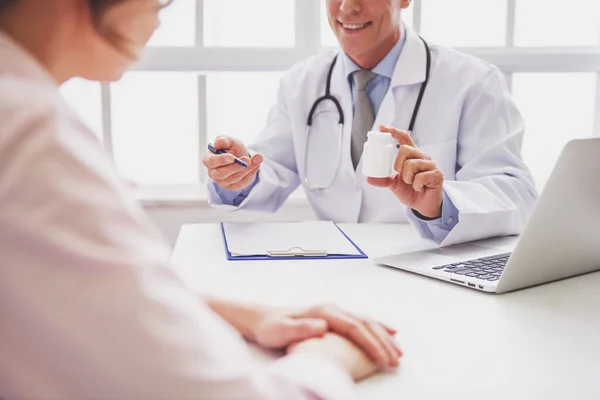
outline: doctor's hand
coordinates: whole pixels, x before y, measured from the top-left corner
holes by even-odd
[[[419,150],[415,145],[408,133],[388,126],[381,125],[379,129],[383,132],[389,132],[398,142],[400,146],[394,165],[395,175],[389,178],[368,178],[368,183],[374,186],[389,188],[403,204],[427,218],[439,218],[441,214],[443,195],[443,187],[444,177],[441,171],[430,157]]]
[[[337,364],[350,374],[354,380],[359,380],[367,377],[373,374],[382,368],[372,361],[363,350],[350,340],[340,335],[333,333],[328,333],[322,337],[310,339],[290,345],[287,350],[288,354],[300,353],[311,354],[315,354],[324,357]]]
[[[224,189],[233,191],[242,190],[251,184],[255,178],[263,159],[261,155],[256,154],[249,158],[247,150],[245,146],[240,140],[224,136],[216,138],[213,144],[216,149],[223,149],[232,154],[215,154],[208,150],[203,159],[203,163],[207,168],[209,177],[215,181],[215,183]],[[231,155],[236,156],[248,164],[247,168],[234,163],[234,159]]]
[[[398,367],[398,359],[403,355],[394,337],[397,331],[379,322],[349,313],[334,305],[320,305],[311,307],[296,309],[267,309],[263,310],[261,317],[257,319],[251,329],[250,339],[265,348],[280,349],[300,341],[321,337],[328,332],[336,333],[364,352],[370,360],[380,367]]]

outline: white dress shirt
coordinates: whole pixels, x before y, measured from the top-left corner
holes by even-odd
[[[218,316],[169,269],[170,250],[139,204],[134,200],[127,184],[118,176],[115,166],[95,136],[63,102],[50,76],[30,54],[0,31],[0,398],[47,399],[67,399],[84,398],[109,399],[345,399],[353,396],[353,384],[347,373],[328,360],[315,355],[291,355],[266,366],[254,362],[242,337]]]

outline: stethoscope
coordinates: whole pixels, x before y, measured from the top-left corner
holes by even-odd
[[[333,73],[339,54],[339,52],[334,58],[329,68],[326,84],[325,95],[317,99],[313,104],[307,118],[306,148],[304,164],[304,182],[306,187],[310,190],[315,191],[328,189],[332,186],[336,179],[340,169],[341,161],[343,128],[345,119],[344,113],[340,103],[331,93],[331,82]],[[307,163],[310,138],[310,132],[312,125],[314,116],[319,105],[328,100],[334,103],[339,116],[339,143],[337,163],[337,167],[334,175],[330,182],[326,186],[311,185],[308,178]],[[425,46],[426,52],[426,75],[425,80],[422,84],[420,90],[412,115],[408,130],[410,132],[412,132],[417,118],[425,90],[429,81],[431,64],[431,54],[430,49],[426,41],[422,38],[420,38]]]

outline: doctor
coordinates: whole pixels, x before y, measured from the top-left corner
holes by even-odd
[[[342,222],[410,222],[423,236],[443,245],[521,232],[537,197],[532,177],[521,156],[524,124],[498,69],[483,61],[426,41],[401,24],[401,11],[410,5],[411,0],[327,0],[328,19],[342,50],[316,55],[296,65],[281,80],[277,103],[271,111],[266,127],[249,149],[239,140],[229,137],[216,138],[214,145],[250,162],[249,169],[234,163],[231,155],[207,153],[203,160],[210,178],[209,187],[211,205],[221,208],[276,212],[299,184],[303,185],[312,208],[319,218]],[[394,166],[395,176],[383,179],[366,178],[362,173],[361,155],[367,132],[373,128],[389,132],[401,145]]]

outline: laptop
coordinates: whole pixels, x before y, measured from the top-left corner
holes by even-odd
[[[565,146],[535,207],[522,234],[518,237],[487,240],[390,256],[373,260],[378,264],[396,268],[439,279],[480,291],[502,293],[542,284],[600,270],[600,138],[572,140]]]

